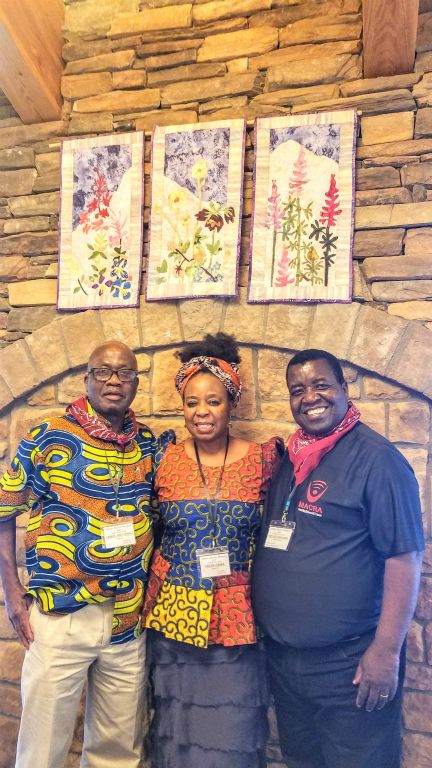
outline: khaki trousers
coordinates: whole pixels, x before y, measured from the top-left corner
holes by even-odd
[[[71,743],[78,709],[84,685],[87,681],[87,690],[84,729],[84,743],[80,766],[86,768],[138,768],[148,724],[145,702],[147,677],[145,663],[145,637],[117,645],[110,644],[113,608],[113,601],[86,606],[75,613],[64,615],[43,615],[34,602],[30,614],[30,622],[34,635],[34,640],[25,655],[22,673],[22,695],[23,709],[18,742],[15,768],[63,768]]]

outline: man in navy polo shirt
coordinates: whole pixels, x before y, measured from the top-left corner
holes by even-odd
[[[282,751],[288,768],[397,768],[400,764],[400,724],[405,638],[416,603],[424,542],[417,481],[409,464],[390,442],[360,422],[360,413],[348,399],[347,387],[339,360],[325,351],[312,349],[294,355],[287,368],[287,382],[293,416],[300,427],[292,437],[267,497],[262,533],[256,556],[253,578],[253,601],[257,620],[266,633],[271,679]]]

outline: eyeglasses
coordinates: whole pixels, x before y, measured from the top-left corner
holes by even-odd
[[[115,373],[121,382],[133,382],[137,377],[137,370],[125,368],[116,369],[112,369],[108,367],[99,367],[95,368],[89,369],[88,373],[92,374],[95,380],[101,382],[108,382]]]

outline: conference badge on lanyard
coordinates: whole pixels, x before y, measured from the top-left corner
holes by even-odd
[[[124,517],[120,523],[120,521],[102,526],[102,537],[104,548],[107,549],[115,548],[125,546],[130,546],[134,545],[136,541],[133,520],[125,520]]]
[[[281,550],[287,550],[290,544],[296,527],[296,523],[287,519],[292,495],[290,493],[290,498],[287,500],[281,520],[272,520],[270,524],[265,542],[263,547]]]
[[[230,575],[231,571],[229,559],[229,553],[227,547],[221,546],[215,546],[208,549],[198,549],[197,554],[201,577],[202,578]]]

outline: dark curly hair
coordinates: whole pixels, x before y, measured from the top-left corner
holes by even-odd
[[[221,332],[214,334],[206,334],[201,341],[191,342],[175,354],[183,364],[187,362],[194,357],[204,356],[220,358],[230,363],[240,363],[241,359],[239,353],[237,342],[233,336]]]

